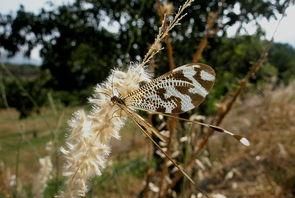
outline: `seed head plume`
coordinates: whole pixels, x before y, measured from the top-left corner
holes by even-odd
[[[119,131],[126,121],[126,115],[121,112],[118,106],[112,104],[111,97],[117,92],[125,95],[139,88],[139,83],[143,81],[150,81],[150,74],[142,67],[140,67],[136,64],[132,64],[125,72],[117,69],[113,70],[105,82],[96,86],[93,96],[89,100],[92,105],[92,109],[88,114],[83,110],[77,111],[69,123],[69,133],[66,140],[66,144],[61,150],[65,157],[65,163],[63,175],[67,177],[64,190],[56,197],[74,197],[85,196],[88,189],[88,182],[90,178],[102,174],[102,170],[106,164],[107,158],[111,151],[110,142],[111,138],[120,139]]]

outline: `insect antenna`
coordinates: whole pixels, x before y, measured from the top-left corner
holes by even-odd
[[[160,113],[156,113],[159,114],[160,114],[164,116],[175,118],[188,122],[201,125],[201,126],[205,126],[205,127],[213,129],[215,131],[222,133],[224,133],[231,136],[241,143],[242,144],[246,146],[250,146],[250,143],[248,139],[240,135],[235,134],[221,127],[214,125],[213,125],[198,121],[185,119],[186,118],[182,118],[175,116],[174,116],[170,114]]]

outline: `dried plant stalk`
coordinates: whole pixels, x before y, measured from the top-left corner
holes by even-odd
[[[193,1],[194,0],[187,0],[178,10],[178,11],[172,20],[168,23],[167,28],[166,25],[166,15],[164,15],[161,27],[159,28],[159,32],[155,39],[155,40],[151,46],[148,51],[145,55],[141,63],[140,62],[140,66],[143,66],[147,64],[158,52],[162,50],[161,45],[161,43],[165,38],[168,34],[175,26],[180,24],[180,20],[187,14],[183,14],[184,10],[188,7],[190,6]]]
[[[159,0],[157,0],[156,7],[157,7],[157,11],[161,21],[164,22],[164,28],[166,29],[168,25],[167,21],[164,21],[165,17],[171,15],[172,11],[173,11],[174,7],[172,3],[168,3],[166,2],[162,4]],[[173,55],[173,47],[171,41],[170,35],[168,33],[167,35],[164,39],[164,41],[166,45],[168,60],[169,65],[169,69],[172,70],[175,68],[176,68],[175,61]]]
[[[157,7],[157,11],[161,21],[165,23],[163,28],[167,28],[168,25],[166,21],[164,21],[165,16],[167,16],[171,14],[174,8],[172,3],[167,3],[169,2],[162,3],[158,0],[156,5]],[[170,131],[169,135],[166,148],[167,148],[167,152],[170,156],[173,151],[172,146],[172,145],[174,141],[177,123],[177,119],[173,118],[169,118],[167,122],[167,126],[169,133]],[[171,41],[170,34],[166,34],[168,35],[164,38],[164,43],[166,44],[167,54],[168,58],[169,70],[174,70],[172,69],[176,68],[175,61],[173,55],[173,47]],[[159,192],[160,198],[162,194],[164,194],[163,190],[165,185],[166,185],[166,178],[169,173],[168,167],[164,165],[163,165],[161,169],[162,169],[160,174],[161,176],[161,180],[159,186]],[[170,161],[166,158],[164,158],[164,164],[166,164]]]
[[[218,20],[219,16],[220,13],[224,3],[224,0],[222,0],[218,8],[218,10],[209,12],[207,19],[205,33],[200,42],[198,45],[197,49],[193,55],[192,62],[194,63],[198,63],[200,60],[204,51],[208,44],[208,38],[216,35],[218,29],[215,29],[214,26]]]
[[[218,19],[219,11],[215,11],[217,12],[210,12],[208,15],[206,27],[205,34],[202,38],[198,46],[196,51],[193,56],[192,61],[194,63],[198,63],[200,60],[202,56],[203,52],[207,46],[208,44],[208,38],[216,34],[217,30],[213,30],[213,28],[215,24]]]

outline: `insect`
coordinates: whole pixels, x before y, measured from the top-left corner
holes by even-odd
[[[203,64],[188,64],[177,68],[141,86],[140,88],[133,91],[125,96],[115,95],[111,97],[111,102],[125,112],[142,130],[142,131],[183,174],[194,184],[193,180],[185,172],[153,139],[151,135],[153,134],[160,138],[163,141],[165,141],[164,137],[155,128],[139,115],[133,111],[138,109],[154,113],[160,113],[174,118],[173,114],[179,114],[191,110],[200,105],[208,94],[214,83],[215,79],[215,72],[210,66]],[[191,121],[213,129],[219,132],[223,132],[232,136],[243,144],[248,146],[249,144],[248,140],[241,136],[232,133],[222,128],[212,125],[200,122]]]

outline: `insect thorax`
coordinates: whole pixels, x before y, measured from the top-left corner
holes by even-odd
[[[125,105],[125,101],[121,98],[117,96],[112,96],[111,98],[111,102],[113,102],[115,104],[120,104]]]

